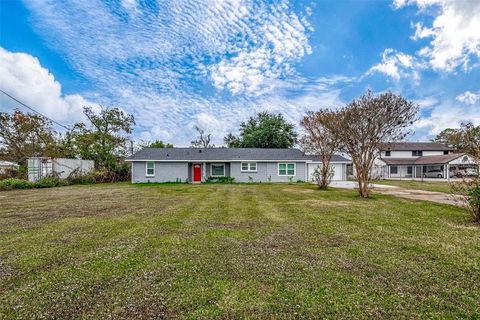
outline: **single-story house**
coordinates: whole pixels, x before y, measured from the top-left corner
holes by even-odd
[[[126,159],[132,166],[132,183],[185,182],[199,183],[206,180],[210,177],[233,177],[235,182],[269,182],[312,181],[314,170],[322,164],[318,157],[304,154],[300,149],[273,149],[251,148],[144,148]],[[346,166],[350,161],[339,155],[333,155],[331,163],[333,174],[332,180],[346,180]]]

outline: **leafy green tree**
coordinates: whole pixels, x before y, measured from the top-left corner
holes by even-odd
[[[266,112],[262,112],[251,118],[246,122],[242,122],[240,126],[240,133],[238,137],[230,133],[224,137],[224,142],[229,147],[258,148],[291,148],[296,144],[298,135],[295,131],[294,125],[287,122],[281,114],[273,114]]]
[[[448,128],[444,130],[436,136],[433,140],[435,142],[441,142],[446,144],[454,148],[456,152],[462,152],[467,153],[471,155],[478,155],[480,148],[480,126],[475,126],[471,123],[462,123],[460,128]]]
[[[169,143],[166,143],[166,144],[161,140],[156,140],[152,142],[147,142],[144,146],[144,147],[155,148],[172,148],[174,147],[173,144]]]
[[[98,114],[94,112],[91,107],[84,107],[84,113],[89,122],[88,126],[84,123],[77,123],[70,134],[71,139],[76,153],[83,159],[94,160],[97,168],[105,168],[111,170],[115,168],[119,159],[125,156],[128,151],[128,135],[132,133],[133,127],[135,123],[133,115],[126,114],[118,108],[102,108]]]
[[[0,112],[0,154],[3,159],[18,162],[24,165],[26,157],[41,156],[51,156],[50,152],[53,151],[56,141],[56,133],[52,128],[52,124],[48,119],[36,114],[24,113],[17,109],[10,113]]]

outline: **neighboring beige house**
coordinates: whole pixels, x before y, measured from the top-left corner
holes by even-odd
[[[469,155],[462,153],[454,153],[452,148],[442,143],[424,142],[406,142],[402,143],[385,143],[380,146],[380,155],[375,161],[374,167],[372,170],[372,178],[396,179],[400,178],[413,179],[421,179],[425,178],[444,179],[448,180],[451,178],[477,174],[477,166],[473,158]]]

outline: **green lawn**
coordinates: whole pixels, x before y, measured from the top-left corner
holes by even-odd
[[[20,318],[24,319],[113,318],[163,318],[268,318],[480,318],[480,227],[468,223],[468,214],[459,208],[378,195],[369,200],[359,199],[354,191],[344,190],[319,191],[309,185],[250,184],[228,185],[166,185],[136,186],[118,184],[0,192],[0,319]]]
[[[447,181],[421,181],[399,180],[376,180],[371,182],[377,184],[391,185],[409,189],[421,190],[430,191],[447,193],[451,193],[451,187]]]

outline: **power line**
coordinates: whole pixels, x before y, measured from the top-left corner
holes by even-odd
[[[70,128],[48,117],[36,110],[22,102],[16,98],[12,96],[3,90],[1,88],[0,91],[1,92],[13,100],[32,111],[41,116],[60,126],[61,127],[65,128],[67,130],[71,130]]]

